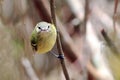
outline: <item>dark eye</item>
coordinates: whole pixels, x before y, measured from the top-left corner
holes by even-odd
[[[50,26],[47,27],[50,28]]]
[[[41,29],[41,27],[38,27],[38,29]]]

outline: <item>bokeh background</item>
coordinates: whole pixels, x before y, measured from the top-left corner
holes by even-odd
[[[55,0],[55,5],[57,20],[57,26],[59,29],[61,36],[62,47],[65,55],[65,63],[71,80],[120,80],[120,50],[119,52],[120,42],[120,1],[118,0]],[[61,66],[59,59],[55,58],[51,53],[43,54],[33,54],[36,52],[33,52],[30,43],[30,37],[31,33],[35,26],[38,22],[43,21],[51,22],[50,5],[50,0],[0,0],[0,80],[65,80],[65,78]],[[53,48],[52,52],[56,53],[56,48]],[[105,30],[105,34],[101,34],[104,32]]]

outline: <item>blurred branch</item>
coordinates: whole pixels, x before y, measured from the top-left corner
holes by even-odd
[[[72,11],[77,18],[79,18],[80,21],[83,21],[84,19],[85,14],[84,13],[84,6],[82,2],[82,0],[66,0],[70,7]]]
[[[47,22],[51,22],[50,12],[48,8],[50,7],[47,5],[47,1],[45,0],[33,0],[33,4],[34,3],[36,8],[37,8],[39,14],[42,19],[43,20]]]
[[[85,0],[84,14],[86,15],[84,16],[83,26],[80,26],[81,27],[81,34],[82,34],[82,37],[81,38],[82,38],[81,44],[82,43],[82,56],[84,56],[84,54],[86,54],[85,50],[86,51],[87,48],[86,47],[87,44],[86,43],[88,42],[86,41],[86,32],[87,32],[87,27],[89,26],[87,24],[88,23],[88,15],[89,15],[89,2],[90,2],[90,0]],[[88,75],[88,70],[87,67],[84,69],[84,68],[82,68],[84,73],[83,73],[84,78],[87,78],[88,79],[88,76],[90,76]],[[86,61],[82,62],[82,63],[84,63],[84,64],[81,64],[86,66],[86,64],[88,64],[88,63],[84,63],[84,62],[88,62],[89,60],[88,58],[87,60],[84,58],[83,60],[86,60]],[[88,54],[90,54],[90,52],[89,51],[87,55],[85,55],[85,57],[88,56]]]
[[[114,10],[113,21],[114,32],[116,32],[116,24],[115,26],[116,20],[116,15],[118,4],[118,0],[114,0],[115,4],[114,6]]]
[[[23,67],[24,67],[25,70],[30,79],[31,80],[39,80],[39,79],[36,74],[34,70],[33,69],[31,64],[27,58],[22,58],[21,62]]]
[[[87,66],[88,71],[92,74],[92,77],[93,75],[95,79],[96,78],[102,80],[112,80],[112,76],[113,78],[112,74],[111,74],[109,69],[107,65],[106,64],[104,57],[102,56],[101,47],[101,41],[100,41],[95,33],[94,27],[97,27],[93,25],[92,25],[90,21],[87,23],[87,29],[86,38],[88,42],[90,48],[92,52],[92,59],[91,59],[93,63],[93,65],[89,60]]]
[[[113,53],[118,54],[119,54],[119,53],[116,47],[112,41],[108,36],[104,29],[101,31],[101,33],[106,41],[108,45],[111,49],[113,52]]]
[[[100,9],[99,7],[95,5],[94,7],[93,5],[92,12],[94,16],[96,16],[99,21],[100,19],[100,22],[104,25],[104,29],[105,28],[109,31],[114,31],[113,25],[113,21],[111,17],[102,10],[101,11],[101,7]],[[116,31],[119,35],[120,33],[120,26],[117,22],[116,24]]]
[[[84,25],[81,31],[84,36],[86,33],[86,28],[87,26],[86,25],[88,20],[89,10],[89,0],[85,0],[85,14],[84,21]]]
[[[57,37],[57,47],[59,54],[59,56],[63,56],[63,58],[61,58],[59,59],[61,63],[62,68],[65,76],[66,80],[70,80],[68,72],[65,65],[64,58],[64,56],[62,48],[60,39],[60,35],[57,27],[56,21],[55,8],[55,1],[54,0],[50,0],[51,13],[53,24],[55,25],[58,32]]]
[[[103,69],[101,65],[95,65],[100,67],[96,68],[91,64],[91,62],[88,62],[87,67],[88,70],[92,75],[93,76],[98,79],[102,79],[103,80],[103,78],[108,80],[109,77],[109,80],[113,78],[112,77],[111,73],[109,73],[109,70],[107,66],[106,67],[104,60],[103,62],[103,58],[100,54],[101,54],[100,42],[101,43],[96,34],[95,33],[94,28],[92,27],[97,27],[92,25],[90,20],[86,22],[88,23],[84,25],[86,26],[87,24],[87,32],[86,37],[87,35],[87,40],[90,46],[90,50],[91,49],[93,54],[92,55],[92,60],[96,58],[98,54],[99,55],[100,55],[99,58],[101,59],[96,62],[101,63],[102,63],[104,67]],[[71,0],[67,0],[70,5],[71,8],[73,12],[76,16],[76,17],[80,19],[81,22],[83,18],[81,17],[84,17],[79,15],[84,14],[85,11],[84,11],[83,7],[82,2],[81,2],[77,0],[75,1]],[[111,27],[111,24],[108,25],[108,21],[109,23],[111,22],[112,24],[112,21],[107,17],[109,16],[105,14],[105,15],[103,13],[103,11],[101,10],[97,10],[96,12],[95,8],[97,7],[98,9],[98,6],[94,6],[92,10],[93,10],[93,14],[105,24],[107,25],[105,26],[109,26],[110,25]],[[106,73],[102,73],[102,70],[106,70]],[[104,17],[103,18],[103,14],[104,16]],[[86,4],[88,4],[87,2]],[[98,16],[99,14],[99,18]],[[87,5],[86,6],[87,8]],[[102,18],[101,16],[102,15]]]

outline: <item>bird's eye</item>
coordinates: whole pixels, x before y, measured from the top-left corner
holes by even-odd
[[[47,27],[50,28],[50,26]]]
[[[41,29],[41,27],[38,27],[38,29]]]

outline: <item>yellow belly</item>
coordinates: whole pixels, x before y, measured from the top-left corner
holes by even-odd
[[[44,41],[39,42],[38,47],[37,53],[41,54],[44,53],[49,52],[53,47],[56,41],[56,37],[55,36],[49,39],[44,40],[46,39],[42,40]]]
[[[37,53],[42,54],[48,52],[54,47],[56,40],[57,35],[55,27],[52,25],[52,32],[50,32],[50,33],[46,35],[47,34],[43,34],[39,35],[43,37],[39,37],[37,49]]]

